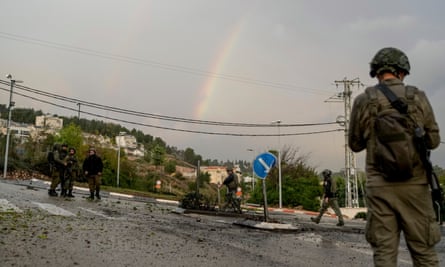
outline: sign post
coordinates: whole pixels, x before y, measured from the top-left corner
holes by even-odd
[[[275,166],[277,159],[273,154],[269,153],[265,153],[258,155],[254,161],[253,168],[256,175],[261,179],[262,179],[262,185],[264,204],[264,221],[267,222],[268,218],[268,210],[267,199],[266,184],[265,179],[269,172],[271,168]]]
[[[221,185],[219,181],[217,184],[218,198],[218,207],[220,211],[221,209],[221,204],[220,189],[220,185]]]

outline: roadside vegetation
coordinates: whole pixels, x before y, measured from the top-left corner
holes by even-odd
[[[104,189],[115,192],[176,200],[180,200],[187,194],[198,191],[211,203],[216,205],[218,201],[218,186],[210,183],[210,175],[202,172],[198,178],[185,178],[182,173],[176,171],[176,166],[197,166],[199,161],[200,166],[218,165],[216,166],[239,165],[243,174],[252,175],[252,163],[244,161],[223,162],[210,159],[204,159],[191,148],[183,150],[169,146],[159,137],[154,137],[135,129],[130,130],[120,125],[93,120],[62,117],[64,121],[64,128],[57,134],[48,134],[34,138],[18,139],[15,135],[11,136],[8,160],[8,171],[27,173],[31,175],[39,174],[45,179],[51,179],[47,175],[49,169],[47,159],[47,154],[55,143],[66,143],[77,150],[78,159],[81,165],[90,145],[95,146],[104,163],[104,170],[102,178]],[[308,164],[309,155],[302,155],[296,147],[284,147],[281,152],[282,188],[282,203],[284,207],[299,208],[315,211],[319,209],[322,192],[321,178],[315,167]],[[145,156],[140,158],[130,157],[121,148],[119,170],[119,188],[117,184],[118,155],[115,148],[106,148],[101,146],[97,139],[84,140],[83,133],[92,135],[109,137],[112,141],[121,132],[125,132],[136,137],[137,142],[143,145],[145,149]],[[242,183],[243,202],[262,205],[263,201],[262,180],[256,179],[254,189],[251,183]],[[277,206],[279,202],[278,183],[278,169],[274,168],[265,180],[268,205]],[[12,111],[12,120],[16,122],[34,123],[36,117],[44,112],[17,108]],[[334,172],[333,177],[337,181],[340,207],[345,205],[345,186],[344,172]],[[360,206],[363,207],[365,175],[359,172],[359,184],[358,189]],[[0,135],[0,166],[3,171],[5,140],[5,135]],[[440,178],[441,183],[445,185],[445,171],[439,167],[435,166],[436,172]],[[0,105],[1,118],[7,118],[7,110],[5,105]],[[87,186],[84,177],[80,176],[76,184]],[[225,194],[221,190],[220,195],[220,201],[224,201]],[[278,151],[269,151],[277,156]]]

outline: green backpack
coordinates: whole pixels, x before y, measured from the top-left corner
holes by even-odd
[[[413,118],[413,113],[418,109],[413,100],[418,89],[410,86],[406,86],[406,100],[397,97],[384,85],[380,84],[375,87],[367,88],[366,92],[370,98],[371,102],[371,113],[372,117],[371,124],[371,136],[374,166],[383,174],[385,179],[392,182],[403,181],[410,179],[413,175],[414,166],[420,162],[420,158],[416,146],[415,140],[417,124]],[[392,107],[379,109],[379,105],[377,97],[377,90],[381,90],[391,103]],[[390,91],[391,96],[387,96],[386,88]]]

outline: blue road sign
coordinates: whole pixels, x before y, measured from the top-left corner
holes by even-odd
[[[271,153],[267,152],[257,156],[253,163],[253,169],[255,173],[259,178],[264,179],[265,179],[271,168],[275,166],[277,160],[276,156]]]

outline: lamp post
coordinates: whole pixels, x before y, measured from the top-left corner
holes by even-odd
[[[8,111],[7,131],[6,143],[5,148],[4,167],[3,174],[3,178],[6,179],[7,171],[8,159],[9,149],[10,131],[11,119],[11,115],[12,107],[16,104],[12,101],[13,89],[15,83],[21,83],[24,81],[16,80],[12,79],[12,76],[13,75],[9,74],[5,77],[10,80],[10,93]]]
[[[282,208],[282,189],[281,164],[281,157],[280,138],[280,126],[281,120],[276,120],[278,121],[273,121],[272,124],[276,124],[278,129],[278,169],[278,175],[279,193],[279,208]]]
[[[120,169],[120,156],[121,144],[121,140],[122,136],[123,136],[127,133],[123,132],[119,132],[118,139],[117,137],[118,149],[118,154],[117,171],[117,187],[119,187],[119,183]]]
[[[255,156],[254,158],[255,154],[254,150],[249,148],[249,149],[246,150],[249,151],[253,153],[252,168],[252,191],[254,191],[255,184],[254,171],[253,166],[255,158]]]

